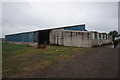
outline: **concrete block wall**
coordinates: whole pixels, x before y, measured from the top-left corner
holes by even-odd
[[[91,47],[92,46],[92,42],[91,38],[92,38],[91,32],[85,31],[70,31],[64,30],[63,32],[64,38],[63,36],[64,40],[64,45],[66,46],[70,46],[83,47]],[[89,33],[89,34],[88,35],[88,33]]]
[[[102,40],[101,41],[101,45],[106,44],[112,43],[112,40],[110,39],[104,40],[106,39]],[[94,39],[93,41],[92,39],[92,46],[98,46],[100,44],[98,42],[100,41],[98,39]]]
[[[54,31],[53,29],[50,33],[50,44],[54,44],[63,45],[63,38],[62,29],[55,29]]]
[[[92,43],[92,33],[87,31],[85,32],[83,32],[83,36],[82,40],[83,44],[82,42],[83,45],[81,46],[86,47],[91,47]]]
[[[112,40],[110,39],[104,40],[106,39],[102,40],[102,44],[107,44],[112,43]]]
[[[68,31],[63,31],[63,37],[64,41],[63,39],[63,45],[66,46],[72,46],[71,40],[72,42],[72,38],[71,35],[72,37],[72,32]]]
[[[98,37],[99,36],[95,37],[94,38],[93,40],[92,38],[92,46],[98,46],[99,44],[99,37],[101,40],[101,45],[106,44],[112,43],[112,36],[105,33],[92,32],[92,33],[102,35]],[[93,35],[91,36],[93,37]],[[94,34],[94,36],[95,36],[95,35]]]
[[[98,44],[98,39],[94,39],[94,41],[92,38],[92,46],[97,46]]]
[[[84,31],[77,31],[69,30],[55,29],[57,30],[52,30],[50,33],[50,44],[54,44],[68,46],[85,47],[91,47],[92,45],[92,32]]]
[[[99,38],[101,38],[101,46],[103,44],[107,44],[112,42],[112,39],[110,35],[109,34],[107,39],[107,34],[103,33],[101,33],[95,32],[94,38],[95,37],[93,40],[93,34],[92,33],[94,32],[90,31],[78,31],[70,30],[56,29],[57,30],[52,30],[50,33],[50,44],[54,44],[68,46],[84,47],[89,47],[98,46],[99,44]]]

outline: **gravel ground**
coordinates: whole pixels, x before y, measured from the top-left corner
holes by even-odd
[[[61,61],[54,62],[54,64],[44,68],[45,69],[41,69],[35,72],[32,73],[35,75],[31,75],[31,77],[38,78],[117,78],[118,76],[118,48],[113,49],[112,45],[107,46],[102,48],[95,47],[97,48],[86,48],[81,50],[77,53],[71,58],[67,59],[65,59]]]

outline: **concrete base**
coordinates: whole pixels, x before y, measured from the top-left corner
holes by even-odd
[[[37,46],[37,42],[8,42],[8,43],[21,44],[27,45],[30,46]]]

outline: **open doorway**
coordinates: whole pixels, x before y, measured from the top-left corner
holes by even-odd
[[[38,31],[38,45],[43,44],[49,44],[49,35],[51,30],[41,30],[43,31]]]

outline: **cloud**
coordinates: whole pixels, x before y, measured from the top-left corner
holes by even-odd
[[[86,28],[89,30],[94,30],[102,32],[108,32],[111,30],[117,30],[118,26],[118,6],[117,2],[77,2],[53,2],[49,3],[43,2],[44,3],[28,2],[3,2],[2,8],[3,18],[2,17],[3,25],[3,36],[2,34],[3,38],[5,34],[20,32],[34,30],[39,29],[56,27],[68,25],[72,25],[77,24],[86,23]]]

